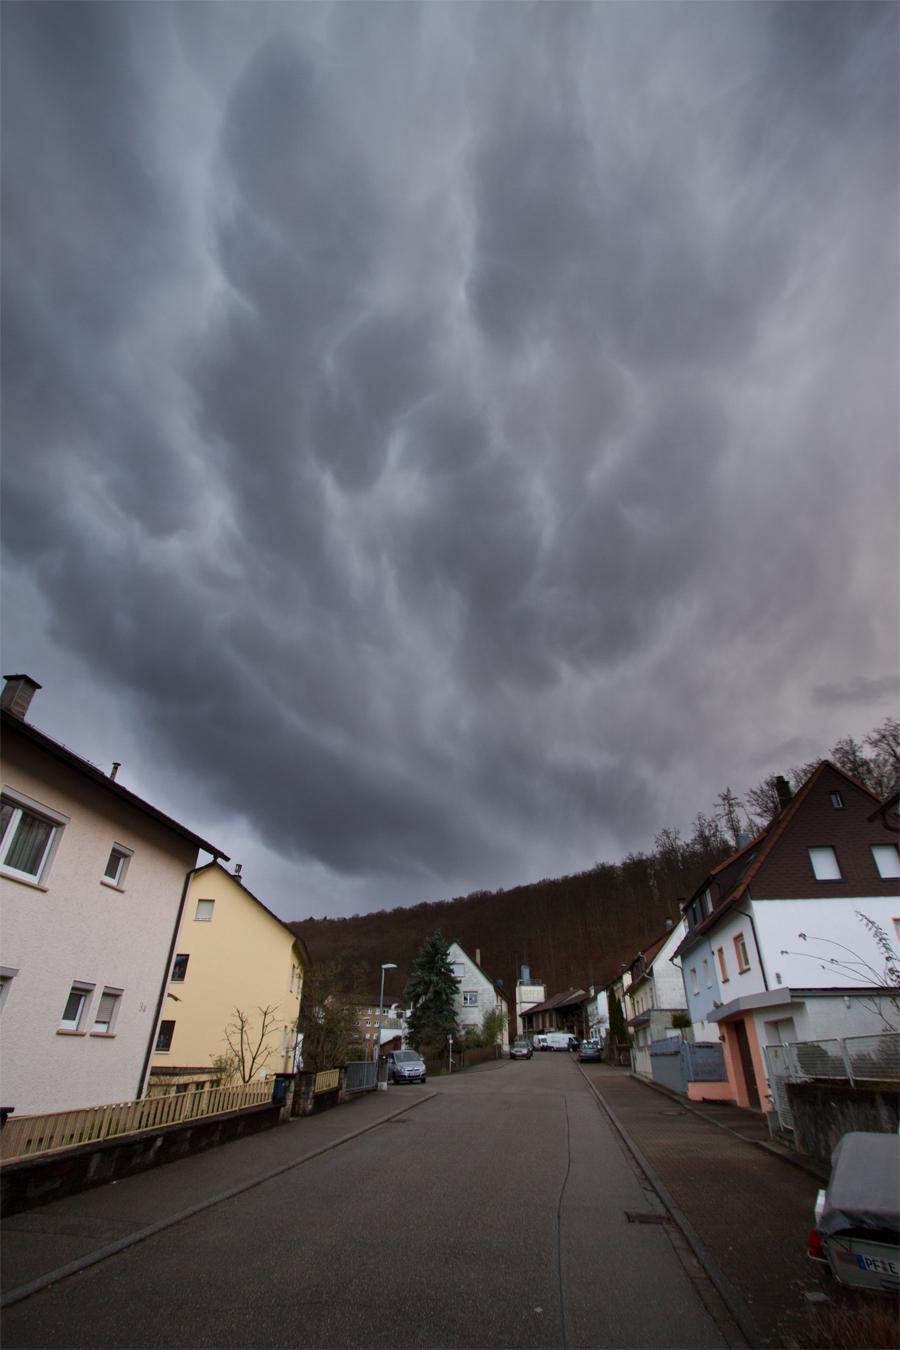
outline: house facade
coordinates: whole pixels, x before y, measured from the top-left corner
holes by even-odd
[[[583,1006],[585,1022],[585,1038],[595,1040],[602,1045],[608,1029],[609,1021],[606,989],[591,986]]]
[[[214,862],[198,870],[192,879],[170,971],[166,1000],[155,1043],[152,1068],[152,1086],[157,1092],[223,1076],[223,1069],[214,1067],[214,1060],[229,1056],[235,1046],[243,1060],[239,1078],[252,1071],[252,1078],[292,1070],[303,978],[310,962],[304,943],[243,884],[241,878]],[[243,1046],[240,1027],[244,1021]]]
[[[521,977],[516,986],[515,996],[516,1008],[516,1020],[515,1033],[517,1038],[521,1038],[524,1033],[524,1027],[523,1016],[529,1009],[546,1000],[546,986],[542,983],[532,980],[529,966],[521,966]]]
[[[222,857],[222,852],[132,793],[117,781],[24,721],[33,694],[40,686],[26,676],[8,677],[0,702],[3,734],[0,880],[3,914],[0,1032],[4,1102],[20,1116],[132,1100],[143,1095],[182,910],[199,850]]]
[[[674,1015],[687,1012],[680,967],[673,964],[672,958],[679,946],[683,935],[680,924],[647,946],[646,951],[638,954],[629,968],[630,982],[624,996],[625,1001],[624,1012],[632,1043],[632,1064],[635,1071],[652,1079],[651,1046],[654,1041],[663,1040],[672,1029]]]
[[[456,940],[449,944],[448,959],[458,986],[455,1008],[458,1025],[463,1032],[468,1027],[480,1029],[485,1012],[496,1011],[508,1016],[508,1000],[501,987],[485,974],[480,965],[480,950],[476,950],[474,961]],[[506,1033],[498,1035],[498,1043],[504,1042]]]
[[[584,1038],[586,1022],[584,1004],[588,997],[586,990],[570,989],[528,1009],[523,1016],[526,1037],[530,1039],[537,1033],[544,1031],[556,1031],[565,1032],[580,1039]]]
[[[686,933],[678,948],[687,1005],[698,1041],[717,1033],[724,1047],[731,1097],[744,1107],[772,1110],[764,1049],[768,1045],[875,1034],[898,1027],[896,1001],[887,985],[884,959],[873,925],[900,956],[899,855],[896,844],[873,815],[876,798],[834,765],[824,761],[764,831],[706,878],[684,906]]]

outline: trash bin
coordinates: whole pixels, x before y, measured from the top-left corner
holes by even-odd
[[[273,1093],[272,1100],[273,1104],[284,1105],[287,1093],[288,1085],[293,1078],[293,1074],[285,1073],[278,1073],[273,1076]]]

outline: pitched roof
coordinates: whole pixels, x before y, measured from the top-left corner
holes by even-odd
[[[570,989],[549,999],[542,1003],[535,1005],[523,1010],[522,1017],[537,1013],[561,1008],[570,1004],[580,1004],[587,996],[586,991]]]
[[[480,973],[494,988],[504,1002],[509,1003],[509,998],[502,986],[492,979],[477,962],[472,959],[457,939],[452,939],[448,946],[456,945],[463,954],[468,962],[476,968]]]
[[[229,862],[228,855],[164,813],[143,800],[93,765],[14,714],[2,709],[0,713],[0,724],[6,733],[14,732],[105,790],[171,829],[204,851]]]
[[[695,890],[684,909],[715,880],[722,888],[722,897],[709,914],[687,934],[675,952],[676,956],[693,945],[694,941],[715,926],[722,913],[740,900],[783,835],[813,787],[826,770],[837,774],[857,790],[867,794],[876,802],[877,797],[855,779],[830,761],[823,760],[793,796],[787,805],[756,838],[713,870]]]
[[[282,920],[276,915],[246,887],[240,877],[226,871],[217,860],[213,861],[203,867],[197,869],[196,875],[212,868],[218,868],[232,882],[236,885],[256,904],[277,923],[287,931],[305,956],[307,963],[311,966],[311,960],[304,940],[293,931],[289,924]]]

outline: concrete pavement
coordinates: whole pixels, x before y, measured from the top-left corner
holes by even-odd
[[[625,1213],[661,1211],[568,1055],[542,1055],[524,1063],[486,1064],[456,1077],[431,1080],[425,1089],[395,1088],[340,1109],[12,1219],[6,1227],[5,1276],[13,1284],[31,1279],[128,1228],[131,1232],[298,1158],[367,1124],[376,1126],[276,1177],[204,1210],[8,1309],[3,1318],[6,1347],[284,1346],[289,1347],[715,1347],[744,1344],[717,1295],[668,1225],[629,1223]]]

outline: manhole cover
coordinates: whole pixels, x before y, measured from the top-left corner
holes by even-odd
[[[671,1222],[671,1218],[667,1213],[647,1212],[631,1212],[625,1211],[627,1222],[641,1224],[666,1224]]]

